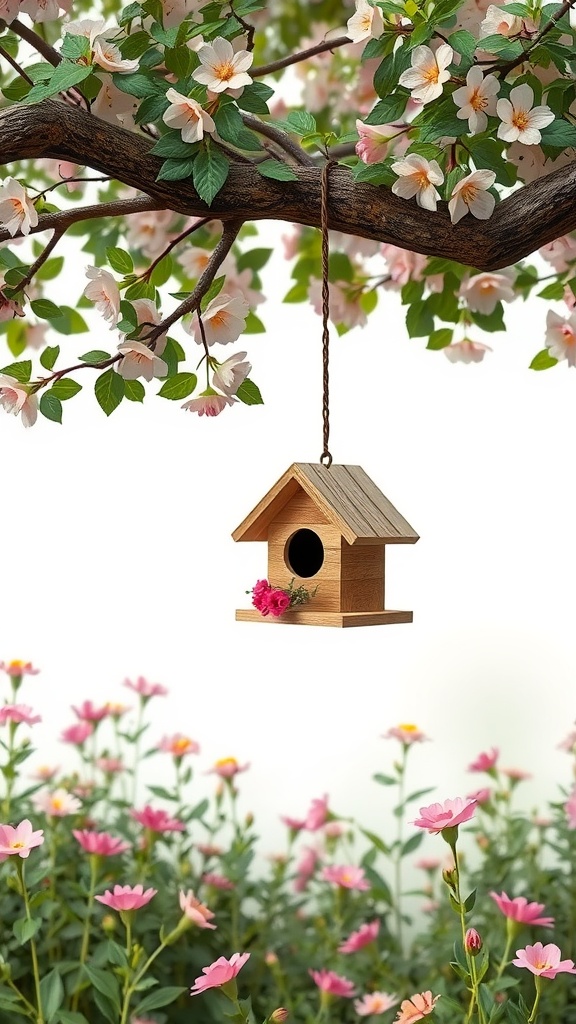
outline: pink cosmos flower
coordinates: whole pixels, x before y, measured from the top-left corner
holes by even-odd
[[[354,1006],[356,1013],[360,1016],[380,1015],[397,1004],[400,1001],[397,995],[390,994],[383,992],[374,992],[364,995],[361,999],[354,1001]]]
[[[301,832],[305,827],[305,819],[298,819],[287,816],[281,816],[280,819],[288,828],[295,832]]]
[[[402,1001],[401,1006],[395,1019],[395,1024],[412,1024],[433,1012],[436,1003],[441,996],[432,997],[432,993],[429,989],[428,991],[421,993],[414,994],[410,999]]]
[[[436,871],[440,867],[441,861],[437,858],[429,858],[425,857],[415,862],[414,866],[419,869],[429,872]]]
[[[63,817],[76,814],[80,811],[82,805],[80,800],[63,788],[58,788],[53,793],[47,792],[43,792],[35,794],[32,799],[33,804],[36,810],[44,813],[50,817]]]
[[[499,755],[499,748],[493,747],[490,752],[482,752],[468,767],[468,771],[473,772],[489,772],[494,769]]]
[[[320,859],[320,852],[312,847],[307,846],[302,849],[300,859],[296,867],[296,878],[294,882],[294,890],[297,892],[303,892],[306,888],[310,879],[314,874],[318,860]]]
[[[206,885],[222,891],[231,891],[235,889],[234,883],[227,878],[217,873],[205,873],[202,877],[202,882]]]
[[[18,826],[14,827],[10,825],[0,825],[0,860],[12,855],[17,855],[24,859],[28,858],[31,850],[43,844],[44,840],[43,830],[33,830],[31,822],[25,818]]]
[[[576,974],[576,968],[572,959],[561,960],[561,952],[559,947],[552,943],[545,945],[537,941],[534,945],[528,945],[523,949],[516,951],[516,959],[511,961],[515,966],[528,969],[535,975],[554,979],[558,973],[567,973]]]
[[[95,763],[97,768],[106,774],[112,774],[122,772],[125,766],[120,758],[102,757],[96,759]]]
[[[325,970],[315,971],[310,969],[309,973],[317,986],[322,991],[337,996],[348,998],[352,998],[355,994],[354,983],[345,977],[329,970]]]
[[[389,729],[387,733],[382,734],[382,738],[394,738],[400,740],[404,745],[408,746],[417,742],[423,742],[429,738],[415,725],[411,723],[404,723]]]
[[[126,679],[123,685],[129,688],[140,695],[143,699],[147,700],[154,696],[165,696],[169,692],[167,688],[160,684],[148,682],[144,677],[140,676],[135,682]]]
[[[534,925],[538,925],[546,927],[550,927],[554,925],[554,918],[540,916],[545,909],[545,905],[534,902],[530,902],[524,897],[509,898],[504,891],[499,895],[493,891],[489,894],[494,900],[502,913],[508,918],[523,924]]]
[[[41,715],[34,715],[32,707],[24,704],[13,704],[15,705],[6,704],[0,708],[0,726],[10,722],[17,724],[24,723],[28,725],[32,725],[42,721]]]
[[[107,832],[98,832],[83,829],[85,830],[72,830],[72,834],[87,853],[106,857],[120,854],[125,852],[130,849],[130,844],[117,837],[113,836]]]
[[[309,831],[317,831],[325,825],[328,817],[328,793],[321,798],[314,798],[306,816],[304,828]]]
[[[63,730],[60,737],[61,741],[73,744],[78,746],[82,746],[88,737],[92,735],[94,729],[91,723],[86,721],[82,721]]]
[[[490,801],[492,794],[490,788],[484,787],[472,793],[466,795],[466,800],[475,800],[478,805],[482,805],[487,803]]]
[[[437,834],[448,828],[453,828],[469,820],[473,817],[476,806],[476,800],[469,801],[459,796],[454,799],[447,799],[443,804],[436,802],[428,806],[419,808],[420,817],[412,822],[415,826],[428,830],[429,834]]]
[[[333,865],[324,867],[321,874],[321,879],[338,885],[344,888],[362,891],[366,891],[370,889],[370,884],[365,877],[363,868],[352,865],[345,866]]]
[[[380,922],[376,920],[372,922],[363,924],[357,931],[352,932],[348,938],[338,948],[338,952],[345,954],[350,954],[358,951],[367,945],[375,941],[379,933]]]
[[[215,929],[216,925],[210,923],[215,914],[211,911],[199,900],[194,895],[193,891],[189,890],[186,894],[182,889],[179,894],[180,907],[186,917],[200,928],[205,929]]]
[[[150,805],[146,805],[143,810],[139,811],[133,810],[130,813],[132,818],[137,821],[146,828],[156,833],[179,832],[184,831],[185,827],[184,823],[178,819],[170,817],[167,811],[163,809],[153,809]]]
[[[95,900],[117,911],[130,911],[139,909],[149,903],[153,897],[157,894],[157,890],[150,888],[145,891],[141,883],[133,887],[117,885],[114,886],[113,892],[106,890],[104,894],[94,896]]]
[[[180,733],[177,733],[172,736],[164,736],[158,745],[158,751],[171,753],[175,757],[180,758],[187,754],[198,754],[200,751],[200,745],[195,741]]]
[[[191,995],[198,994],[212,988],[220,987],[236,977],[241,969],[250,957],[250,953],[246,952],[242,954],[238,953],[234,953],[228,961],[225,957],[221,957],[210,965],[202,969],[203,975],[195,980],[194,984],[190,991]]]
[[[569,829],[576,829],[576,787],[570,795],[564,806],[565,814],[566,812],[567,824]]]
[[[24,675],[33,675],[38,674],[40,670],[33,667],[32,662],[25,662],[21,660],[13,660],[9,662],[0,662],[0,671],[4,671],[10,678],[18,678]]]
[[[72,706],[72,709],[80,721],[98,722],[109,715],[108,705],[97,707],[89,700],[85,700],[80,706]]]
[[[229,779],[235,777],[238,773],[243,772],[249,769],[250,763],[240,765],[234,757],[227,757],[216,761],[214,765],[206,774],[217,774],[220,778]]]

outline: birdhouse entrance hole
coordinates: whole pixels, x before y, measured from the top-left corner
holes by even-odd
[[[324,548],[320,537],[312,530],[304,528],[296,531],[287,541],[285,549],[285,561],[290,570],[297,576],[301,578],[310,578],[318,573],[324,563]]]

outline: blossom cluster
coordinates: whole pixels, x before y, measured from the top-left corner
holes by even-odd
[[[302,585],[294,588],[294,577],[286,589],[276,587],[265,580],[258,580],[250,592],[253,606],[264,616],[271,615],[278,618],[291,607],[307,603],[315,594],[318,588],[316,586],[312,592]]]

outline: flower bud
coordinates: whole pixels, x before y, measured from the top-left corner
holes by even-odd
[[[289,1011],[285,1008],[281,1007],[277,1009],[270,1015],[269,1020],[270,1024],[283,1024],[288,1020],[289,1016]]]
[[[476,956],[481,951],[483,944],[482,938],[474,928],[469,928],[466,933],[465,938],[465,947],[467,952],[473,956]]]
[[[274,951],[268,951],[265,955],[264,960],[267,966],[271,967],[277,965],[279,961],[277,955]]]
[[[450,889],[455,890],[456,886],[456,871],[453,869],[444,869],[442,872],[442,877],[444,881],[449,887]]]

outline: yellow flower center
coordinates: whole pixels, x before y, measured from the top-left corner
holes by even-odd
[[[229,316],[226,310],[220,310],[213,315],[210,319],[211,324],[217,327],[224,327],[228,325],[229,320]]]
[[[214,66],[214,75],[222,81],[229,81],[235,75],[235,69],[233,63],[230,61],[226,61],[221,64]]]
[[[17,840],[18,841],[14,841],[11,845],[11,849],[15,850],[24,848],[25,845],[23,841]]]
[[[414,176],[416,180],[419,190],[423,190],[430,186],[430,182],[426,170],[417,170]]]
[[[183,751],[192,743],[190,739],[186,737],[182,737],[174,742],[173,746],[174,752]]]
[[[465,204],[469,206],[475,199],[478,193],[478,188],[474,185],[470,183],[464,185],[460,191],[460,195]],[[484,284],[482,287],[485,288]]]
[[[57,811],[62,810],[63,806],[63,802],[61,798],[53,798],[51,801],[52,810]]]
[[[576,334],[571,327],[567,323],[561,327],[561,332],[567,345],[576,343]]]
[[[474,90],[470,98],[470,105],[474,111],[482,111],[488,106],[488,98],[480,93],[480,87],[474,88]]]
[[[512,120],[512,124],[521,131],[523,131],[528,127],[529,123],[529,117],[526,111],[520,110],[515,110]]]
[[[26,662],[22,660],[14,660],[9,663],[8,668],[9,673],[20,671],[25,667]]]
[[[417,732],[419,728],[415,724],[409,723],[402,723],[397,727],[402,731],[410,733]]]
[[[236,766],[237,762],[235,758],[231,757],[220,759],[216,761],[216,767]]]
[[[431,84],[435,84],[439,81],[440,70],[437,64],[435,62],[433,65],[425,69],[423,75],[425,81]]]

